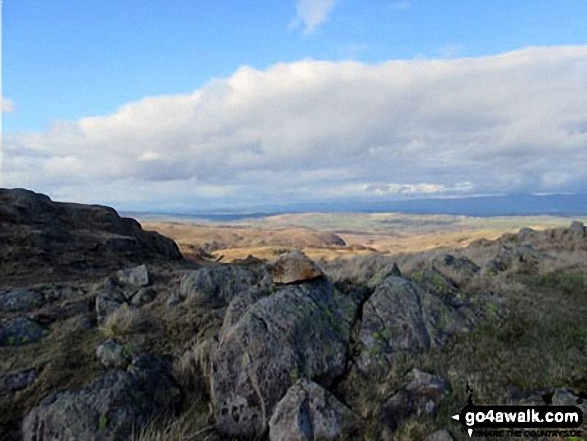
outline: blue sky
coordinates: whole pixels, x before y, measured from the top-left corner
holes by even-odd
[[[57,197],[117,204],[124,207],[167,204],[172,208],[277,202],[303,202],[317,199],[443,196],[520,192],[579,192],[587,190],[587,178],[574,166],[585,156],[586,84],[587,2],[527,0],[391,1],[323,0],[276,1],[42,0],[3,0],[3,15],[4,173],[5,185],[31,187]],[[547,131],[548,112],[538,110],[552,103],[557,119]],[[543,130],[523,139],[518,131],[535,129]],[[554,148],[564,149],[568,162],[563,161]],[[345,124],[357,128],[343,137]],[[98,164],[108,172],[87,171]],[[447,170],[446,161],[454,163],[454,170]],[[504,89],[492,97],[493,88]],[[461,155],[477,147],[475,154]]]

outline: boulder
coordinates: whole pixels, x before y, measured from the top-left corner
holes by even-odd
[[[433,347],[442,347],[451,335],[457,332],[468,331],[469,323],[460,311],[438,296],[423,290],[407,279],[391,276],[379,285],[373,294],[363,305],[363,315],[359,337],[362,347],[357,360],[357,366],[363,373],[378,375],[386,373],[392,365],[396,353],[401,352],[415,353],[425,351]]]
[[[168,410],[173,410],[179,403],[181,398],[179,390],[169,375],[167,365],[157,357],[144,355],[137,358],[126,371],[113,370],[95,380],[85,388],[53,393],[27,414],[21,427],[24,441],[42,440],[47,441],[68,440],[111,441],[131,438],[133,430],[138,430],[155,416],[159,415]]]
[[[212,403],[219,430],[231,436],[255,436],[265,432],[274,409],[289,388],[301,377],[319,381],[326,386],[343,373],[346,367],[347,349],[351,329],[357,306],[351,298],[340,293],[326,280],[317,280],[312,282],[287,286],[268,296],[261,298],[250,306],[233,325],[223,328],[218,346],[211,359],[212,370],[211,375]]]
[[[314,382],[304,379],[300,379],[291,387],[277,405],[269,422],[269,437],[271,441],[330,440],[340,439],[344,436],[349,436],[352,431],[357,428],[360,420],[358,416],[326,390]]]
[[[22,288],[18,288],[7,292],[0,292],[0,312],[26,312],[42,306],[44,299],[43,295],[28,289]]]
[[[128,269],[118,271],[117,275],[119,280],[121,283],[138,287],[145,287],[151,284],[151,276],[145,264],[139,266]]]
[[[271,275],[274,283],[286,284],[311,280],[325,276],[318,266],[301,251],[292,251],[294,252],[284,253],[270,263]]]
[[[267,288],[270,284],[270,278],[267,270],[263,267],[252,268],[243,266],[214,264],[206,266],[194,271],[192,271],[183,276],[180,285],[180,294],[184,296],[188,299],[196,303],[211,303],[227,305],[235,297],[255,287],[262,288]]]
[[[228,306],[225,313],[222,330],[226,331],[236,324],[238,321],[251,306],[256,302],[269,294],[266,290],[253,288],[246,291],[232,300]]]
[[[124,345],[113,339],[108,339],[98,346],[96,350],[96,356],[106,368],[126,369],[132,360],[134,351],[130,345]]]
[[[38,377],[37,371],[34,369],[25,370],[16,372],[11,372],[1,375],[0,376],[0,392],[12,392],[24,389],[31,385]]]
[[[0,327],[0,346],[20,346],[38,341],[49,332],[46,329],[38,323],[26,317],[18,317],[7,321]]]

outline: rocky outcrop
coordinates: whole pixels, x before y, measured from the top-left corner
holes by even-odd
[[[463,314],[455,307],[451,306],[447,299],[439,296],[432,292],[424,290],[414,283],[404,278],[391,276],[383,281],[364,305],[360,336],[362,349],[357,360],[357,365],[361,371],[367,374],[383,374],[392,366],[394,355],[399,352],[408,352],[413,353],[425,351],[432,347],[442,347],[453,333],[469,330],[469,324]]]
[[[235,265],[208,265],[184,275],[181,281],[180,292],[185,298],[196,303],[204,304],[211,303],[227,305],[232,299],[253,288],[267,288],[271,283],[269,274],[264,266],[258,266],[254,267]]]
[[[110,269],[119,268],[133,262],[138,263],[161,260],[176,260],[182,258],[178,248],[172,240],[153,232],[144,231],[134,219],[120,217],[114,209],[103,206],[53,202],[48,196],[21,189],[0,189],[0,276],[6,281],[28,278],[39,280],[73,275],[88,269]]]
[[[281,255],[270,263],[270,269],[272,278],[274,283],[285,284],[307,281],[324,276],[323,272],[319,269],[317,265],[302,252],[298,251],[294,251]]]
[[[276,406],[273,414],[269,422],[269,437],[271,441],[297,441],[332,440],[341,439],[343,435],[348,438],[351,432],[359,426],[360,420],[358,416],[330,393],[316,383],[301,378],[289,389],[283,398]]]
[[[134,429],[138,430],[156,414],[172,409],[180,402],[180,392],[169,375],[165,363],[153,356],[145,355],[136,359],[126,371],[114,370],[99,378],[83,389],[54,393],[45,399],[25,417],[22,427],[23,440],[30,441],[84,440],[91,441],[104,441],[130,439]]]
[[[357,307],[352,299],[336,291],[330,283],[324,280],[317,280],[312,282],[286,286],[252,304],[232,326],[225,327],[221,335],[218,348],[212,355],[211,389],[214,412],[219,429],[229,435],[251,436],[265,433],[274,409],[290,387],[300,378],[308,378],[326,386],[345,371],[350,331]]]

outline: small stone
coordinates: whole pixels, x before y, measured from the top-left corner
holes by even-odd
[[[121,283],[141,287],[149,286],[151,283],[151,279],[150,274],[145,264],[129,269],[117,271],[118,278]]]

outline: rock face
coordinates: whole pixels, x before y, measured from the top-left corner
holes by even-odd
[[[360,337],[363,348],[357,360],[357,367],[366,374],[377,374],[387,372],[393,361],[394,354],[398,352],[421,352],[433,347],[441,347],[451,335],[468,329],[468,323],[465,317],[445,300],[430,292],[423,290],[407,279],[392,276],[387,278],[376,288],[374,294],[364,303]]]
[[[327,385],[345,370],[348,340],[357,305],[349,298],[336,291],[330,283],[324,280],[317,281],[284,287],[275,293],[261,299],[251,305],[232,326],[225,326],[221,335],[218,348],[212,355],[211,395],[214,412],[219,429],[229,435],[253,436],[265,433],[274,408],[289,388],[300,378],[304,377]]]
[[[328,440],[340,439],[343,434],[347,436],[359,423],[359,417],[327,391],[315,383],[301,378],[289,389],[284,397],[277,405],[269,423],[269,437],[271,441]]]
[[[188,299],[196,303],[211,303],[228,304],[234,298],[252,288],[258,287],[261,288],[270,286],[270,277],[267,271],[263,266],[253,267],[249,267],[234,265],[210,265],[188,273],[182,278],[180,288],[180,294],[184,296]]]
[[[23,439],[28,441],[86,440],[91,441],[104,441],[130,439],[133,429],[139,429],[157,412],[175,407],[180,402],[180,392],[169,376],[166,365],[156,357],[145,355],[135,360],[127,371],[112,371],[99,378],[83,389],[52,394],[44,400],[25,417],[22,427]]]
[[[323,273],[312,260],[307,257],[303,252],[298,251],[294,251],[281,255],[270,264],[272,278],[275,283],[286,284],[311,280],[317,278],[324,277]]]
[[[6,280],[30,277],[39,280],[52,276],[72,275],[84,270],[105,268],[112,269],[122,267],[130,262],[140,263],[157,260],[176,260],[182,258],[181,253],[173,241],[157,233],[144,231],[138,222],[132,219],[120,217],[114,209],[102,206],[52,202],[47,196],[22,189],[0,189],[0,276]]]

